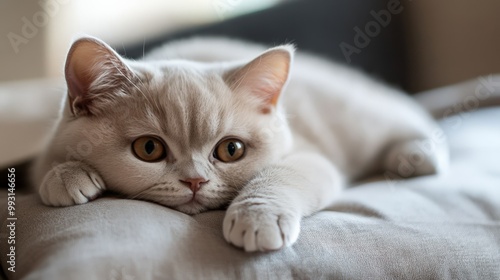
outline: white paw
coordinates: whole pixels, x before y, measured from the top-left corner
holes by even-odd
[[[105,185],[102,179],[94,169],[81,162],[66,162],[51,169],[45,176],[39,189],[39,193],[43,203],[52,206],[68,206],[78,204],[83,204],[93,200],[103,192],[105,188]]]
[[[286,207],[279,207],[265,202],[245,201],[241,201],[230,205],[225,216],[223,223],[223,233],[226,240],[236,246],[243,248],[248,252],[277,250],[284,247],[289,246],[296,242],[300,231],[300,215],[292,211],[288,210],[290,206]]]

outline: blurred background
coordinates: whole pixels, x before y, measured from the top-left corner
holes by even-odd
[[[291,13],[288,8],[275,9],[272,19],[266,22],[270,28],[278,24],[282,30],[276,30],[274,41],[266,43],[279,43],[278,40],[299,41],[299,49],[303,42],[322,41],[300,34],[299,38],[294,38],[293,30],[286,28],[315,28],[306,31],[321,37],[331,37],[329,48],[338,53],[340,43],[345,42],[354,47],[355,26],[364,31],[367,24],[375,18],[371,15],[398,3],[402,11],[393,15],[387,27],[381,26],[380,30],[361,51],[366,53],[385,44],[401,62],[391,62],[399,65],[397,72],[404,71],[404,77],[388,80],[410,91],[419,91],[457,82],[477,76],[500,71],[500,16],[500,2],[493,0],[456,1],[452,0],[421,0],[417,1],[405,0],[332,1],[310,0],[186,0],[182,1],[164,0],[123,1],[115,0],[48,0],[30,1],[0,0],[0,81],[8,81],[61,76],[66,52],[72,39],[79,34],[91,34],[104,40],[118,49],[135,44],[148,44],[152,38],[168,39],[168,34],[178,34],[187,29],[219,23],[240,16],[283,5],[289,7],[295,5],[299,12]],[[354,58],[349,62],[386,79],[373,67],[368,67]],[[256,34],[249,38],[260,41],[272,39],[272,35],[262,39]],[[325,53],[338,61],[346,63],[346,59]],[[248,29],[249,21],[233,28]],[[252,33],[266,32],[260,24]],[[323,50],[326,46],[306,47],[312,50]],[[313,12],[300,14],[305,9]],[[311,21],[321,22],[314,26]],[[377,26],[370,26],[374,32]],[[279,34],[287,34],[286,39]],[[356,52],[352,57],[360,57]],[[239,33],[230,31],[233,36]]]
[[[224,0],[219,2],[210,0],[189,0],[185,1],[159,0],[126,1],[114,0],[46,0],[30,1],[0,0],[0,60],[2,64],[0,71],[0,80],[5,81],[23,79],[60,76],[66,53],[72,40],[80,34],[88,34],[98,37],[112,45],[118,46],[143,41],[150,38],[167,33],[171,33],[184,28],[212,23],[242,14],[262,9],[276,4],[280,0]]]
[[[41,148],[41,140],[47,133],[58,110],[60,97],[64,94],[63,69],[66,54],[73,39],[82,34],[89,34],[100,38],[114,47],[119,53],[130,58],[138,58],[154,47],[173,39],[198,35],[220,35],[243,38],[271,45],[287,42],[294,42],[299,49],[312,52],[359,69],[393,85],[412,93],[447,85],[493,73],[500,73],[500,0],[442,0],[438,1],[428,0],[244,0],[143,0],[139,1],[115,0],[40,0],[34,1],[0,0],[0,164],[32,155]]]

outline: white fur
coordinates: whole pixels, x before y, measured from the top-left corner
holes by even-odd
[[[86,202],[106,187],[129,197],[150,200],[192,214],[230,204],[223,225],[223,233],[227,241],[248,251],[274,250],[293,244],[299,236],[301,218],[322,209],[331,203],[348,182],[380,172],[403,178],[434,173],[445,169],[447,161],[447,144],[432,137],[441,131],[432,118],[403,93],[379,83],[358,72],[311,55],[296,53],[292,62],[293,49],[289,46],[278,48],[278,52],[287,52],[289,56],[276,57],[269,65],[293,65],[278,105],[267,115],[257,110],[262,101],[253,91],[258,85],[246,76],[268,71],[289,71],[257,68],[263,66],[256,62],[251,66],[263,71],[248,71],[238,76],[238,80],[249,83],[242,87],[232,86],[225,75],[247,63],[265,51],[264,47],[234,40],[218,38],[197,38],[168,44],[154,51],[141,61],[125,61],[137,79],[127,92],[109,90],[114,97],[91,106],[101,106],[99,115],[91,117],[72,115],[68,101],[52,141],[37,163],[34,179],[39,185],[43,202],[50,205],[66,205]],[[130,153],[130,142],[144,134],[154,134],[165,140],[173,157],[165,162],[147,163],[138,160]],[[248,143],[246,158],[230,164],[222,164],[211,158],[213,148],[219,140],[229,135],[239,137]],[[193,193],[177,181],[183,177],[207,177],[211,180],[199,191],[197,203],[188,203]],[[265,81],[273,88],[281,76],[282,72]],[[102,91],[106,91],[106,84],[92,85]],[[85,152],[84,146],[92,147]]]

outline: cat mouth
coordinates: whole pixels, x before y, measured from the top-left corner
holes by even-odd
[[[193,194],[192,198],[187,202],[184,204],[201,204],[201,203],[196,196],[196,194]]]
[[[203,207],[204,205],[201,203],[195,200],[193,200],[188,202],[184,204],[183,205],[183,206],[194,207],[201,207],[199,206]]]

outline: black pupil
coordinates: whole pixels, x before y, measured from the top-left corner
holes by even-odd
[[[234,156],[234,155],[236,151],[236,144],[235,146],[234,142],[230,142],[227,147],[228,151],[228,152],[231,157]]]
[[[145,146],[145,150],[147,154],[151,154],[154,150],[155,149],[155,145],[153,141],[151,140],[150,140],[146,142]]]

